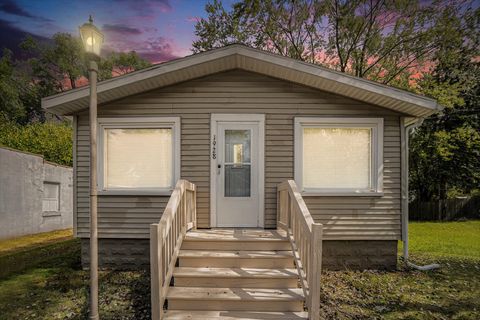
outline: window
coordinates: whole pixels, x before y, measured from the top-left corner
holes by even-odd
[[[251,138],[252,134],[251,130],[225,130],[225,184],[224,197],[251,197]]]
[[[305,194],[346,195],[358,195],[382,193],[383,134],[383,118],[295,118],[295,179]]]
[[[165,118],[107,118],[99,119],[100,128],[99,133],[99,192],[113,194],[117,193],[124,194],[168,193],[172,190],[179,176],[180,161],[179,156],[179,118]]]
[[[43,185],[43,195],[42,208],[43,212],[56,212],[60,211],[60,185],[59,183],[51,182],[44,182]]]

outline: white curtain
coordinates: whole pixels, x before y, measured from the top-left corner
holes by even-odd
[[[372,130],[369,128],[303,128],[303,188],[310,188],[343,189],[371,189],[371,148]]]
[[[105,129],[105,135],[104,139],[105,147],[105,169],[105,188],[163,188],[172,186],[173,164],[173,141],[172,129],[138,128],[140,129]]]

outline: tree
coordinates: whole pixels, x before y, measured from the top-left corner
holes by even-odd
[[[343,72],[389,84],[408,86],[408,79],[412,72],[426,66],[439,46],[439,21],[444,13],[451,15],[460,15],[469,10],[469,4],[449,1],[435,1],[429,4],[416,0],[391,1],[385,0],[300,0],[296,1],[278,0],[244,0],[233,3],[231,11],[226,10],[219,0],[214,1],[206,5],[207,18],[199,21],[195,26],[197,39],[192,45],[195,52],[202,51],[232,43],[243,43],[247,45],[298,59],[331,67]],[[462,24],[466,23],[460,18]]]
[[[53,36],[53,43],[49,44],[40,44],[29,36],[21,45],[22,49],[29,52],[34,57],[29,60],[33,80],[42,90],[42,96],[45,96],[64,91],[69,89],[76,88],[76,81],[82,76],[86,74],[86,67],[85,52],[80,39],[67,33],[58,33]]]
[[[44,111],[41,107],[41,98],[77,87],[80,79],[86,81],[87,63],[83,46],[78,38],[65,33],[58,33],[53,36],[52,42],[39,43],[29,36],[21,44],[21,48],[31,57],[25,61],[14,61],[10,51],[5,50],[0,59],[0,115],[3,119],[21,124],[25,124],[37,121],[44,122],[46,119]],[[101,58],[99,62],[99,81],[126,74],[152,65],[133,51],[128,53],[112,53],[105,58]]]
[[[20,97],[20,93],[16,84],[12,79],[14,79],[14,68],[12,58],[12,52],[6,49],[4,49],[2,57],[0,59],[0,109],[1,117],[5,120],[15,121],[20,118],[25,116],[25,111]]]
[[[411,151],[410,156],[410,189],[412,198],[423,201],[436,200],[443,200],[447,198],[449,193],[458,194],[467,194],[480,187],[480,127],[479,122],[480,106],[478,102],[480,98],[478,87],[472,90],[477,100],[471,100],[465,105],[446,109],[443,114],[430,117],[424,123],[415,133],[410,144]]]
[[[21,44],[22,49],[33,57],[25,61],[14,60],[10,51],[5,49],[0,60],[0,112],[3,120],[12,121],[19,124],[25,124],[37,121],[44,122],[46,118],[44,111],[41,106],[41,98],[46,96],[51,95],[75,86],[75,82],[82,74],[84,68],[82,63],[83,49],[78,47],[78,41],[67,34],[55,34],[52,44],[40,44],[28,36]]]
[[[462,26],[458,20],[445,13],[441,25],[445,36],[440,48],[436,53],[434,61],[435,66],[432,72],[423,76],[418,83],[417,91],[437,99],[444,107],[443,112],[427,118],[422,126],[416,131],[411,140],[410,167],[410,181],[412,197],[425,201],[434,199],[439,200],[446,199],[449,194],[467,194],[480,186],[480,63],[478,59],[480,36],[480,10],[466,12],[465,18],[466,24]]]
[[[150,62],[140,57],[135,51],[132,51],[127,53],[117,53],[113,52],[108,56],[100,61],[99,66],[99,79],[100,81],[114,77],[123,75],[131,72],[137,70],[143,69],[152,65]]]
[[[21,70],[16,62],[13,61],[11,51],[4,49],[2,57],[0,59],[0,116],[2,120],[11,121],[23,124],[35,120],[44,120],[43,113],[40,106],[38,92],[35,85],[29,81],[25,74]]]
[[[68,121],[62,122],[50,122],[42,123],[36,122],[22,126],[14,123],[0,120],[0,145],[37,154],[43,155],[46,160],[65,165],[72,166],[72,129],[71,125]]]

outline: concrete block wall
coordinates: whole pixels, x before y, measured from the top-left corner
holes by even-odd
[[[342,270],[346,269],[357,270],[373,269],[386,270],[395,270],[397,263],[397,241],[373,240],[327,240],[323,242],[323,268],[329,270]]]
[[[32,154],[1,147],[0,152],[0,239],[10,238],[61,229],[72,228],[73,224],[73,169],[45,161],[42,156]],[[44,212],[42,207],[44,188],[44,182],[58,183],[60,187],[60,201],[59,210],[54,212]]]
[[[395,270],[397,261],[397,241],[361,241],[357,240],[351,241],[337,241],[329,240],[323,242],[323,268],[327,270],[343,270],[347,269],[354,270],[376,269],[381,270]],[[107,269],[133,270],[144,269],[149,270],[149,240],[145,239],[99,239],[99,267]],[[87,270],[89,261],[89,239],[82,239],[82,265]]]
[[[150,270],[149,257],[150,253],[149,248],[149,239],[99,239],[98,243],[99,259],[99,267],[103,269],[128,270],[139,270],[143,269]],[[87,270],[89,266],[89,239],[82,238],[81,243],[82,267]]]

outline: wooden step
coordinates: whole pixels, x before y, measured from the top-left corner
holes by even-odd
[[[263,312],[241,311],[195,311],[173,310],[168,310],[165,314],[164,320],[210,320],[208,319],[217,320],[308,320],[308,312]]]
[[[168,306],[168,310],[219,310],[240,311],[244,310],[251,311],[273,311],[278,312],[291,311],[303,311],[304,301],[304,296],[302,290],[297,288],[293,289],[235,288],[216,288],[194,287],[171,287],[167,294]]]
[[[204,241],[200,240],[184,239],[181,250],[250,250],[288,250],[292,247],[289,242],[285,240],[276,240],[254,241],[226,241],[221,239]]]
[[[268,269],[246,268],[209,268],[187,267],[180,267],[175,269],[173,274],[175,286],[182,287],[220,287],[243,288],[297,288],[298,280],[298,273],[296,269]]]
[[[294,261],[292,251],[236,251],[218,250],[214,251],[194,250],[181,250],[179,254],[179,267],[233,267],[266,268],[294,268]]]
[[[272,230],[244,229],[214,229],[210,230],[197,230],[187,233],[182,245],[182,250],[291,250],[290,244],[286,237],[280,231]]]
[[[201,229],[197,230],[193,230],[188,232],[185,239],[194,240],[201,240],[206,241],[210,240],[214,241],[218,240],[227,241],[259,241],[266,240],[264,241],[275,240],[286,240],[286,233],[281,230],[274,230],[252,229]]]

